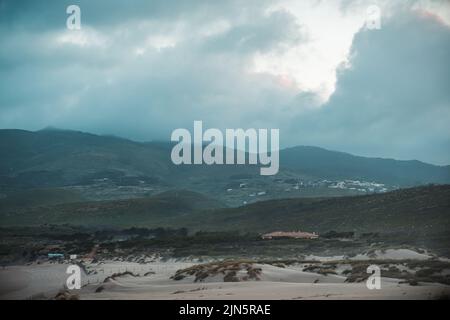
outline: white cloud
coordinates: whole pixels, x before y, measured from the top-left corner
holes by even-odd
[[[422,142],[416,151],[399,151],[396,156],[420,157],[424,145],[437,141],[441,147],[449,134],[440,124],[447,114],[448,96],[443,96],[433,111],[409,118],[409,126],[403,127],[395,123],[403,114],[411,115],[411,110],[402,109],[390,115],[389,107],[397,102],[417,106],[417,100],[423,102],[418,89],[422,79],[414,79],[412,91],[409,86],[394,86],[403,89],[400,95],[381,85],[387,81],[378,74],[373,84],[385,90],[380,94],[361,85],[363,75],[382,69],[394,75],[411,72],[408,61],[424,66],[422,74],[430,75],[427,97],[440,94],[447,83],[439,83],[426,71],[428,66],[438,70],[428,58],[437,52],[430,53],[423,48],[426,38],[410,35],[411,52],[417,52],[420,57],[397,58],[401,48],[392,48],[385,59],[361,66],[351,64],[366,59],[371,50],[382,53],[377,35],[385,37],[384,23],[401,13],[421,12],[425,20],[416,22],[427,28],[429,19],[448,21],[449,2],[410,1],[376,1],[383,11],[382,30],[371,33],[370,44],[355,46],[355,37],[364,25],[367,6],[374,1],[351,1],[246,0],[221,2],[203,1],[184,2],[179,5],[164,1],[137,1],[136,7],[114,2],[110,10],[103,10],[106,2],[80,1],[83,19],[81,31],[68,31],[57,6],[47,5],[44,17],[35,14],[34,3],[10,2],[10,6],[19,6],[12,12],[0,12],[0,34],[2,41],[0,48],[0,127],[39,129],[49,125],[98,133],[111,133],[140,140],[167,139],[174,128],[191,126],[194,120],[203,120],[206,126],[219,128],[258,127],[281,128],[281,141],[290,144],[310,143],[360,153],[386,154],[377,142],[390,137],[383,132],[396,132],[398,139],[392,139],[393,149],[411,144],[408,134]],[[434,117],[439,117],[429,134],[409,132],[430,123]],[[402,29],[392,33],[390,43],[403,43],[406,32]],[[363,119],[354,115],[360,103],[370,105]],[[423,32],[435,35],[437,29],[447,27],[443,24]],[[436,153],[435,159],[447,159],[446,152]],[[437,51],[445,49],[445,43],[435,45]],[[341,77],[354,71],[359,77]],[[387,61],[392,62],[388,69],[381,64]],[[364,132],[354,137],[355,128]],[[351,105],[348,110],[341,105]]]
[[[107,37],[94,29],[86,27],[80,30],[65,30],[56,34],[55,41],[57,45],[73,45],[81,47],[104,47],[108,45],[108,41]]]
[[[334,91],[336,79],[336,71],[339,66],[346,62],[351,45],[353,37],[363,25],[365,20],[365,10],[354,10],[351,14],[342,12],[338,1],[329,1],[325,2],[284,0],[268,8],[268,12],[276,10],[286,10],[297,18],[298,23],[302,25],[308,37],[308,41],[296,45],[281,51],[257,54],[254,60],[254,72],[264,72],[290,79],[290,82],[295,83],[298,90],[316,93],[321,99],[322,103],[326,101]]]

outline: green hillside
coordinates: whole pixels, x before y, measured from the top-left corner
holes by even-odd
[[[439,232],[447,233],[450,228],[450,185],[443,185],[405,189],[387,193],[363,196],[324,198],[304,198],[263,201],[237,208],[225,208],[219,203],[200,194],[186,191],[174,191],[140,199],[65,204],[43,207],[26,208],[1,213],[0,222],[2,226],[17,225],[63,224],[65,223],[90,226],[149,227],[186,227],[190,230],[237,230],[247,232],[263,232],[277,230],[300,230],[322,232],[333,230],[340,231],[373,232],[393,232],[431,234]]]
[[[54,205],[64,203],[72,203],[86,201],[80,194],[75,191],[55,188],[49,189],[37,189],[25,190],[9,194],[3,198],[0,199],[0,211],[10,210],[23,207],[43,206]]]
[[[184,190],[165,192],[154,196],[136,199],[72,203],[44,206],[5,209],[1,211],[1,226],[19,225],[63,224],[67,223],[76,225],[97,226],[155,226],[176,225],[179,220],[189,220],[191,214],[208,209],[213,209],[224,207],[224,205],[201,194]]]
[[[105,178],[117,185],[137,185],[141,182],[162,186],[170,185],[176,188],[182,188],[197,191],[195,183],[199,182],[204,185],[203,192],[215,190],[231,177],[242,176],[262,178],[259,175],[259,166],[239,165],[240,166],[173,165],[170,159],[171,144],[162,142],[141,143],[111,136],[101,136],[82,132],[62,130],[44,130],[33,132],[21,130],[0,130],[0,149],[2,153],[0,160],[0,193],[32,188],[51,188],[65,186],[88,185]],[[280,175],[287,173],[311,179],[350,179],[372,181],[401,186],[411,186],[432,183],[450,183],[450,166],[436,166],[416,161],[399,161],[390,159],[368,158],[312,147],[299,147],[280,150]]]
[[[391,159],[373,158],[355,156],[347,153],[332,151],[315,147],[301,146],[282,150],[280,156],[282,165],[286,168],[294,170],[308,172],[310,175],[327,179],[349,179],[370,181],[374,181],[403,186],[412,186],[433,183],[450,183],[450,166],[435,166],[415,160],[403,161]]]
[[[450,228],[450,185],[404,189],[387,193],[363,196],[339,197],[320,199],[296,199],[274,200],[255,203],[244,207],[216,210],[213,215],[203,215],[204,224],[216,229],[231,229],[261,232],[275,230],[299,230],[325,232],[330,230],[343,231],[372,232],[421,232],[425,233],[438,232],[448,232]]]

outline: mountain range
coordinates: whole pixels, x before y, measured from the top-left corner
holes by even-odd
[[[117,137],[62,130],[45,130],[34,132],[19,130],[0,130],[0,147],[2,151],[0,162],[0,225],[4,227],[17,226],[40,226],[44,224],[66,224],[93,227],[113,227],[186,228],[191,231],[222,231],[261,232],[298,229],[317,232],[342,231],[401,234],[407,238],[433,242],[436,248],[448,248],[448,238],[450,202],[450,167],[427,164],[422,162],[362,157],[315,147],[301,146],[280,150],[280,172],[274,176],[260,176],[258,166],[201,165],[179,166],[173,165],[170,159],[171,144],[167,142],[136,142]]]
[[[144,182],[149,185],[155,184],[194,189],[199,177],[206,177],[209,183],[244,178],[258,178],[259,168],[253,165],[212,165],[186,165],[176,166],[170,161],[171,142],[137,142],[113,136],[103,136],[74,131],[60,130],[43,130],[34,132],[22,130],[5,129],[0,131],[0,149],[2,153],[0,160],[0,190],[6,192],[23,189],[56,187],[89,184],[100,179],[109,179],[119,185],[133,185]],[[450,166],[438,166],[421,162],[416,160],[404,161],[389,159],[363,157],[309,146],[299,146],[280,150],[280,172],[278,177],[288,178],[293,174],[294,179],[303,179],[354,180],[369,181],[401,187],[407,187],[433,183],[440,184],[450,183]]]

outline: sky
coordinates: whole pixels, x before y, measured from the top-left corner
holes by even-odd
[[[279,128],[281,146],[312,145],[359,155],[401,159],[416,159],[435,164],[450,165],[450,1],[400,0],[396,1],[330,0],[242,0],[116,1],[98,0],[76,1],[0,1],[0,128],[39,130],[48,126],[104,134],[111,134],[140,141],[169,140],[172,131],[178,128],[192,129],[194,120],[202,120],[205,128]],[[73,3],[81,8],[81,30],[68,30],[66,8]],[[370,28],[368,8],[374,5],[380,10],[379,28]]]

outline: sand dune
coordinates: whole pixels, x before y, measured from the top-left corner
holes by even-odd
[[[450,294],[450,286],[428,283],[417,286],[402,284],[396,279],[382,278],[381,290],[369,290],[364,283],[345,283],[346,277],[341,275],[322,275],[317,273],[302,271],[302,265],[296,265],[281,267],[265,264],[254,264],[253,267],[262,269],[257,279],[237,282],[224,282],[223,275],[214,275],[196,283],[194,277],[186,277],[178,281],[171,278],[177,270],[193,266],[194,262],[168,261],[155,261],[143,264],[126,262],[104,261],[105,262],[86,265],[86,272],[82,276],[83,287],[79,290],[71,290],[81,299],[433,299]],[[0,299],[25,299],[30,298],[39,299],[52,298],[63,288],[67,275],[65,271],[69,264],[45,264],[10,267],[0,271],[1,290]],[[127,272],[127,274],[112,277],[110,276]]]
[[[383,278],[381,290],[369,290],[364,283],[344,283],[345,277],[333,275],[326,276],[296,270],[265,265],[259,265],[262,269],[261,281],[231,282],[216,281],[194,282],[190,278],[177,281],[150,276],[142,278],[127,276],[121,277],[108,283],[100,285],[105,289],[97,294],[93,287],[82,288],[81,299],[267,299],[271,300],[282,299],[433,299],[450,293],[448,286],[436,284],[428,284],[414,287],[406,284],[398,284],[398,280]]]
[[[372,254],[360,254],[350,259],[357,260],[380,259],[405,260],[409,259],[414,260],[425,260],[430,259],[434,256],[424,253],[420,253],[409,249],[388,249],[383,251],[379,250],[374,251]]]

